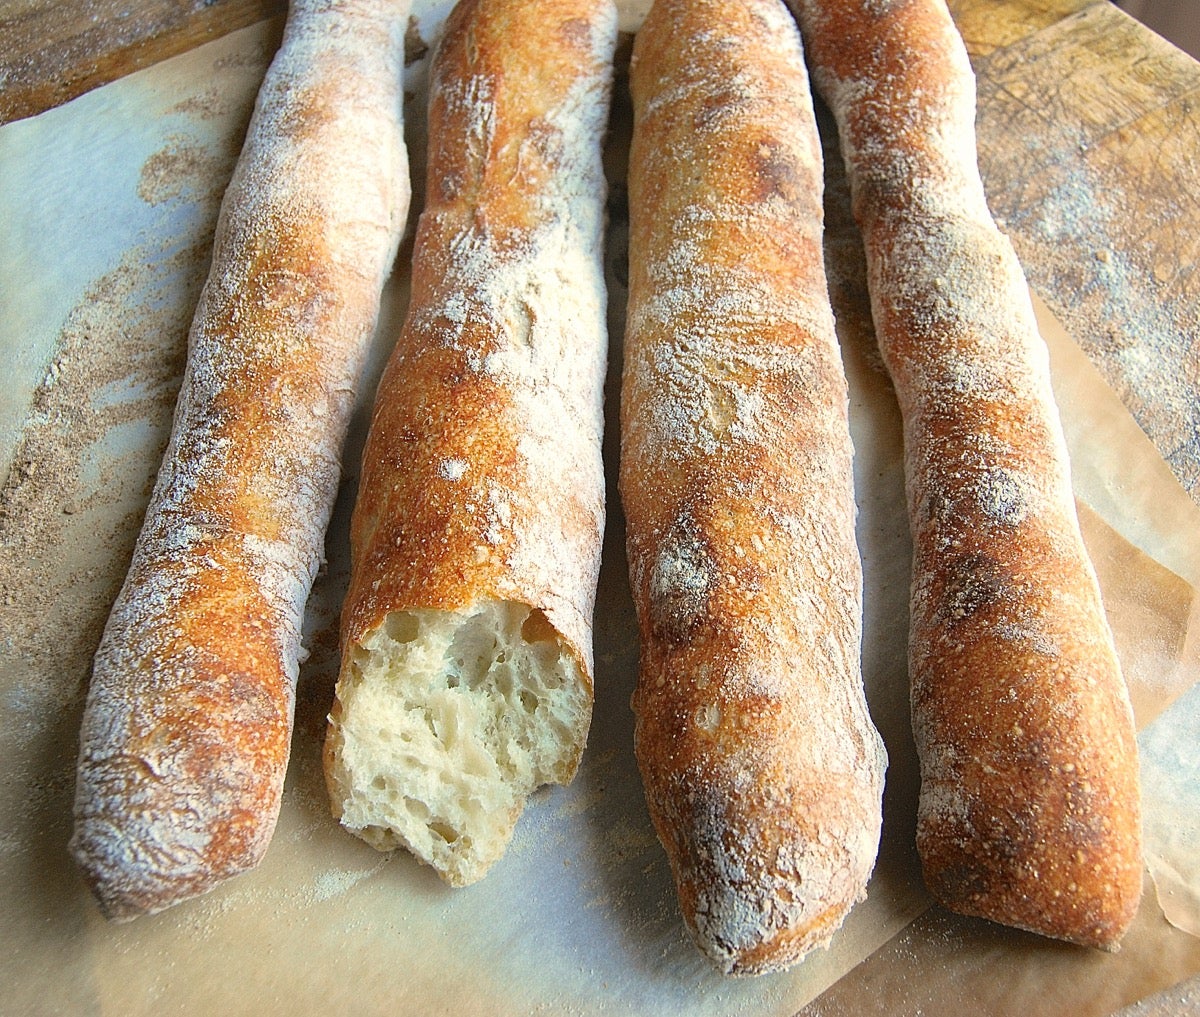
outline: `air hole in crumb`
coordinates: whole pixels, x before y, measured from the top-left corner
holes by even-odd
[[[436,835],[448,843],[452,843],[458,839],[458,834],[449,824],[442,821],[434,821],[429,824],[429,829]]]
[[[413,642],[419,637],[420,623],[417,617],[410,613],[398,612],[392,612],[386,616],[384,624],[385,631],[389,638],[396,642],[403,643]]]
[[[407,795],[399,796],[402,801],[403,807],[412,816],[422,821],[428,818],[430,814],[429,808],[421,801]]]
[[[528,690],[522,690],[519,696],[522,706],[527,712],[531,713],[535,712],[539,704],[538,697]]]
[[[556,631],[546,616],[544,612],[539,609],[533,609],[523,623],[521,629],[522,638],[528,643],[546,642],[554,640],[556,636]]]

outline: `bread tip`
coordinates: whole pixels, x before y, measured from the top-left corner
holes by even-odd
[[[1054,881],[1035,878],[1030,883],[1012,882],[990,891],[967,891],[962,880],[962,873],[941,872],[925,863],[925,882],[935,900],[948,911],[1084,948],[1109,953],[1118,953],[1122,940],[1134,922],[1140,906],[1141,881],[1123,888],[1116,884],[1087,888],[1075,883],[1070,887],[1074,892],[1047,889]]]
[[[275,826],[276,809],[264,817],[239,816],[241,821],[229,820],[216,832],[171,820],[172,810],[144,813],[142,819],[120,824],[77,806],[75,826],[67,848],[105,919],[118,924],[163,911],[209,892],[229,879],[258,866],[266,852]]]
[[[205,872],[206,863],[195,859],[169,866],[161,863],[162,852],[158,850],[159,860],[153,867],[145,859],[151,856],[151,849],[125,838],[116,856],[109,845],[99,844],[86,827],[78,827],[69,844],[69,850],[102,915],[113,924],[124,924],[141,917],[153,915],[205,894],[232,877],[255,868],[261,861],[266,845],[249,857],[226,862],[218,871]]]
[[[795,967],[814,951],[827,950],[853,906],[865,898],[864,892],[848,904],[841,902],[833,904],[820,914],[806,921],[785,925],[764,936],[736,946],[717,941],[710,936],[701,934],[689,924],[689,928],[698,947],[724,975],[739,978],[751,978],[780,973]],[[755,921],[765,927],[772,923],[770,915],[763,913]]]
[[[86,843],[86,836],[77,831],[69,844],[69,849],[84,882],[95,901],[102,916],[112,924],[125,924],[137,918],[159,912],[195,894],[178,895],[169,884],[160,879],[147,876],[137,876],[98,859],[95,853]]]
[[[852,834],[840,844],[814,830],[789,829],[787,820],[764,824],[747,813],[745,800],[730,808],[704,792],[680,812],[669,804],[656,814],[656,826],[672,866],[685,925],[699,950],[724,974],[738,977],[774,974],[795,966],[816,949],[826,949],[854,907],[866,898],[878,835],[861,830],[861,845]]]

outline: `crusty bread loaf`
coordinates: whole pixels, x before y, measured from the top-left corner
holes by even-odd
[[[282,44],[263,82],[244,147],[222,205],[209,275],[197,309],[172,434],[129,571],[97,651],[82,727],[72,850],[107,914],[117,920],[157,911],[258,864],[276,824],[289,746],[304,604],[323,556],[324,534],[338,487],[341,449],[367,344],[375,328],[380,293],[406,219],[409,189],[402,125],[401,73],[408,4],[391,0],[295,0]]]
[[[630,286],[622,394],[620,488],[626,515],[631,584],[642,636],[640,670],[634,698],[636,749],[650,812],[673,869],[683,916],[699,947],[725,972],[755,974],[786,967],[831,938],[865,890],[879,847],[885,752],[868,715],[861,676],[862,576],[857,547],[847,386],[839,356],[822,257],[822,164],[799,34],[780,0],[657,0],[635,40],[631,70],[634,124],[630,162]]]
[[[974,139],[974,81],[964,45],[942,0],[795,0],[816,83],[836,115],[856,213],[864,237],[874,322],[903,416],[909,506],[914,544],[910,654],[913,721],[922,777],[917,838],[926,881],[938,900],[954,910],[1083,944],[1112,948],[1133,919],[1142,887],[1136,743],[1129,702],[1075,514],[1066,451],[1050,385],[1048,364],[1019,262],[990,215],[977,168]]]
[[[609,106],[617,14],[611,4],[592,0],[463,0],[451,14],[431,72],[427,203],[418,223],[409,313],[378,390],[352,525],[352,576],[342,618],[342,663],[326,741],[326,774],[334,813],[343,825],[380,849],[405,846],[454,886],[477,881],[504,852],[528,795],[539,784],[571,780],[586,740],[592,704],[592,622],[603,526],[602,395],[607,349],[602,255],[605,191],[600,152]]]

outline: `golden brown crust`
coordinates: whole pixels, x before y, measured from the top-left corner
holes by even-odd
[[[1049,381],[1049,370],[1020,265],[987,210],[973,147],[974,82],[962,42],[941,0],[845,3],[797,0],[815,81],[834,110],[865,244],[876,329],[904,419],[908,492],[914,550],[910,652],[913,724],[923,772],[917,836],[926,882],[940,901],[952,909],[1078,943],[1113,948],[1133,919],[1142,887],[1137,757],[1132,715],[1092,568],[1079,534],[1063,440]]]
[[[159,911],[258,863],[276,823],[288,753],[304,603],[323,555],[324,533],[338,485],[340,454],[358,377],[407,210],[408,179],[401,124],[403,39],[407,17],[403,5],[363,0],[343,4],[295,3],[283,42],[262,86],[246,143],[222,205],[210,273],[195,316],[172,436],[125,584],[114,606],[95,660],[81,735],[72,850],[107,914],[119,919]]]
[[[579,162],[571,132],[602,136],[615,16],[607,6],[569,0],[537,5],[467,0],[456,7],[446,25],[431,90],[427,205],[418,224],[409,315],[379,386],[352,526],[354,568],[341,622],[344,648],[381,623],[387,612],[422,607],[457,609],[485,594],[542,606],[591,674],[590,630],[602,526],[601,402],[605,358],[603,281],[598,268],[605,189],[596,145],[594,163]],[[569,332],[570,314],[578,313],[579,341]],[[536,52],[536,76],[523,64]]]
[[[409,314],[379,385],[352,524],[352,576],[342,615],[343,675],[357,646],[393,612],[429,608],[455,611],[485,598],[519,602],[541,610],[573,653],[592,692],[592,620],[603,526],[602,405],[607,343],[602,255],[605,189],[600,153],[608,112],[616,31],[615,7],[586,0],[554,0],[534,5],[513,0],[463,0],[448,18],[430,84],[427,203],[417,227]]]
[[[786,967],[829,938],[864,891],[878,847],[885,753],[867,714],[860,669],[861,569],[857,551],[846,384],[836,343],[823,265],[820,152],[798,33],[782,3],[760,0],[732,6],[708,0],[658,0],[636,38],[630,77],[635,117],[630,163],[630,293],[622,395],[621,492],[627,518],[631,583],[641,631],[640,675],[634,698],[636,748],[651,815],[673,867],[683,916],[701,948],[722,970],[749,975]]]

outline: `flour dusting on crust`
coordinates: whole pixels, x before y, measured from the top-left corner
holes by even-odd
[[[1051,388],[1047,350],[1040,336],[1021,265],[988,210],[974,149],[974,80],[965,47],[942,0],[895,5],[797,0],[817,83],[836,116],[855,211],[865,243],[872,311],[881,351],[895,387],[903,419],[909,511],[914,547],[909,650],[914,733],[922,774],[917,840],[927,883],[943,905],[1086,945],[1112,947],[1132,919],[1142,887],[1136,750],[1130,705],[1075,511],[1067,452]]]
[[[636,42],[631,77],[635,115],[630,181],[630,297],[624,364],[621,485],[628,523],[630,575],[642,633],[642,661],[634,702],[637,749],[650,811],[673,868],[683,914],[700,948],[724,971],[745,974],[781,969],[829,940],[865,889],[878,847],[885,752],[867,714],[859,662],[863,581],[857,552],[847,397],[822,260],[821,156],[798,33],[783,5],[767,0],[738,6],[658,0]]]
[[[617,21],[615,6],[565,0],[534,6],[500,2],[459,4],[447,27],[431,73],[428,185],[413,256],[413,293],[407,319],[380,384],[352,526],[353,573],[343,615],[343,657],[324,755],[333,811],[345,827],[381,849],[404,845],[454,886],[476,881],[503,855],[529,792],[543,783],[567,783],[575,773],[590,724],[593,668],[592,624],[604,523],[603,390],[608,346],[603,256],[606,185],[601,157],[609,107]],[[469,683],[454,677],[463,654],[433,652],[436,632],[450,632],[449,647],[483,644],[493,665]],[[384,636],[396,618],[422,615],[432,622],[395,649]],[[480,626],[498,603],[523,620],[513,626]],[[416,718],[434,716],[432,742],[418,719],[414,736],[384,717]],[[510,687],[513,669],[539,680],[516,695]],[[508,765],[528,755],[532,765]]]
[[[107,912],[118,919],[163,909],[257,863],[274,828],[288,752],[304,604],[323,556],[324,534],[338,486],[340,454],[357,382],[407,211],[408,177],[401,122],[401,77],[406,5],[363,1],[333,6],[318,2],[294,4],[282,46],[264,80],[243,151],[222,204],[210,274],[197,308],[171,439],[125,584],[116,601],[95,660],[81,738],[73,850]]]

